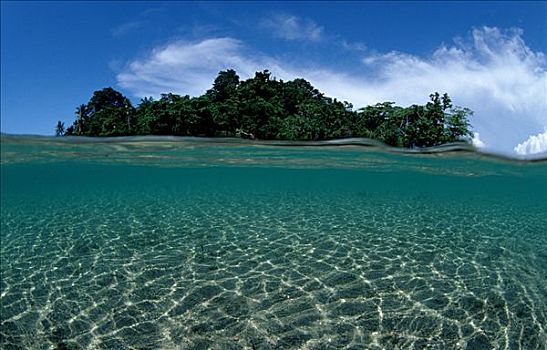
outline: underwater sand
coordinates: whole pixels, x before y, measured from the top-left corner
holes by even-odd
[[[390,152],[376,147],[294,147],[188,140],[61,141],[52,138],[13,138],[2,135],[1,214],[0,348],[5,349],[500,349],[547,349],[547,162],[511,162],[465,152],[447,152],[427,155]]]

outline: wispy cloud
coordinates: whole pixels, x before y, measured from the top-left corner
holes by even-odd
[[[220,37],[193,42],[185,41],[176,41],[152,51],[149,56],[141,60],[136,60],[130,63],[123,72],[117,75],[118,84],[138,96],[156,96],[166,92],[174,92],[196,96],[201,94],[209,88],[219,71],[231,68],[235,69],[241,77],[246,78],[253,76],[254,72],[268,68],[277,72],[281,72],[284,76],[288,75],[284,70],[274,59],[249,52],[242,42],[236,39],[227,37]]]
[[[142,21],[130,21],[132,22],[127,22],[117,26],[111,29],[111,33],[113,37],[118,38],[123,36],[129,33],[130,32],[140,28],[144,26],[146,22]]]
[[[366,55],[355,66],[361,66],[360,73],[351,72],[335,66],[290,63],[252,50],[239,40],[226,37],[209,39],[193,42],[176,41],[155,49],[145,58],[131,62],[118,76],[119,85],[138,96],[156,96],[163,92],[174,92],[193,95],[199,95],[209,88],[219,70],[234,68],[242,78],[249,78],[257,70],[270,69],[278,78],[285,79],[304,77],[328,95],[352,102],[357,107],[384,101],[394,101],[402,105],[425,102],[432,91],[448,92],[456,104],[471,108],[476,114],[470,119],[476,133],[480,133],[480,145],[492,150],[508,153],[524,140],[541,132],[547,125],[547,73],[544,53],[531,50],[522,39],[522,31],[483,27],[474,29],[467,40],[456,40],[452,46],[442,45],[432,54],[427,57],[420,57],[399,52]]]
[[[141,60],[136,60],[130,63],[125,70],[117,76],[118,83],[138,96],[157,96],[161,93],[172,92],[195,95],[203,93],[211,83],[211,79],[219,70],[232,67],[236,69],[242,69],[239,54],[242,45],[240,41],[232,38],[216,38],[193,42],[177,41],[153,50],[149,56]]]
[[[344,40],[339,41],[339,42],[342,47],[348,50],[353,51],[363,52],[367,51],[367,45],[361,42],[351,42]]]
[[[155,14],[162,13],[166,11],[164,8],[158,7],[154,7],[156,8],[150,8],[143,11],[140,14],[141,17],[146,17],[150,15]]]
[[[134,20],[128,21],[119,25],[115,27],[110,30],[113,37],[116,38],[122,37],[129,33],[142,28],[147,25],[149,18],[150,17],[156,14],[164,12],[163,8],[149,8],[139,13]]]
[[[320,26],[312,20],[291,15],[285,14],[275,14],[263,19],[260,23],[262,27],[270,31],[276,37],[288,40],[313,41],[318,41],[321,39],[324,32],[324,28]]]

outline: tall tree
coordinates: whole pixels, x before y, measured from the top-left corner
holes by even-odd
[[[65,131],[65,129],[64,122],[58,121],[57,125],[55,130],[56,136],[60,136],[64,135]]]
[[[74,129],[76,134],[79,135],[83,134],[85,129],[85,123],[89,115],[88,114],[88,110],[87,106],[88,105],[82,104],[76,109],[76,116],[77,114],[76,120],[74,124]]]
[[[82,105],[77,109],[78,119],[75,126],[75,130],[78,135],[99,136],[105,136],[126,135],[132,133],[132,120],[135,114],[135,110],[128,99],[119,92],[109,87],[94,92],[90,100],[85,107]]]
[[[223,101],[235,95],[236,90],[240,83],[239,77],[234,69],[229,69],[224,71],[220,71],[218,75],[215,79],[213,83],[213,87],[209,90],[207,92],[213,102]]]

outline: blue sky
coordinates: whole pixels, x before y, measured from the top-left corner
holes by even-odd
[[[456,104],[471,108],[476,114],[471,120],[476,136],[475,143],[491,151],[524,154],[547,149],[547,75],[546,71],[547,33],[547,2],[458,2],[146,2],[27,2],[1,1],[1,131],[7,133],[52,134],[57,120],[72,123],[76,106],[88,101],[93,91],[108,86],[116,88],[137,104],[141,97],[168,92],[197,95],[208,88],[219,70],[234,67],[243,79],[257,70],[268,69],[281,79],[306,78],[328,95],[350,101],[357,107],[388,100],[403,105],[426,102],[431,91],[449,92]]]

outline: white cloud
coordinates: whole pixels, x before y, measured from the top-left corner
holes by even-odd
[[[493,151],[508,153],[513,152],[513,146],[530,135],[540,132],[547,124],[547,77],[545,55],[541,52],[534,52],[524,42],[521,31],[515,29],[504,31],[497,28],[482,27],[472,31],[471,40],[465,41],[461,40],[453,46],[440,46],[430,57],[419,57],[399,52],[366,55],[362,60],[367,72],[360,75],[327,74],[315,81],[317,87],[340,98],[349,100],[357,106],[361,106],[387,100],[403,105],[426,102],[428,94],[434,91],[448,92],[456,104],[468,107],[475,111],[475,115],[469,119],[475,131],[479,132],[486,148]]]
[[[367,51],[367,45],[361,42],[350,42],[345,40],[341,40],[343,41],[340,41],[340,45],[344,48],[351,51],[360,51],[362,52]]]
[[[118,25],[110,30],[113,37],[115,38],[119,38],[144,27],[149,23],[147,19],[155,14],[163,12],[164,10],[160,8],[150,8],[145,10],[138,14],[137,18],[131,21],[126,22]]]
[[[196,42],[177,41],[155,49],[145,58],[130,62],[122,72],[117,75],[117,81],[120,86],[128,90],[134,95],[140,97],[152,96],[157,97],[162,93],[171,92],[186,95],[197,96],[202,94],[211,87],[213,81],[220,70],[234,69],[243,80],[254,76],[255,72],[269,69],[275,77],[283,79],[292,79],[298,75],[293,69],[285,69],[276,59],[250,51],[237,39],[225,37],[201,40]]]
[[[233,68],[241,74],[246,74],[253,66],[252,61],[246,60],[238,54],[243,48],[241,41],[231,38],[216,38],[195,42],[178,41],[153,50],[149,56],[141,60],[136,60],[130,63],[122,73],[118,74],[117,79],[120,85],[138,96],[157,96],[161,93],[174,92],[184,94],[199,95],[209,88],[218,71],[229,68]]]
[[[323,35],[324,29],[313,21],[309,19],[301,18],[296,16],[284,14],[276,14],[262,20],[261,25],[265,28],[271,31],[274,36],[280,38],[288,40],[296,40],[319,41]]]
[[[486,147],[486,144],[480,139],[480,135],[478,132],[474,132],[473,134],[473,138],[471,140],[472,145],[477,148],[481,149]]]
[[[143,21],[134,21],[130,22],[124,23],[120,25],[111,29],[112,36],[116,38],[122,37],[123,36],[133,31],[143,27],[146,23]]]
[[[527,155],[536,154],[540,153],[547,152],[547,131],[544,132],[537,135],[531,135],[527,140],[523,142],[518,144],[514,149],[515,152],[520,155]]]
[[[198,95],[208,89],[219,70],[234,68],[243,80],[252,76],[256,70],[270,69],[276,77],[286,80],[302,76],[328,95],[352,102],[356,108],[383,101],[393,101],[401,105],[426,102],[430,93],[436,91],[449,93],[455,104],[471,108],[476,113],[470,120],[474,132],[480,133],[481,146],[491,151],[506,153],[513,152],[514,145],[534,134],[541,132],[547,124],[547,79],[545,53],[532,51],[524,42],[521,31],[515,29],[504,31],[497,28],[484,27],[473,30],[469,41],[459,40],[452,46],[442,46],[426,58],[399,52],[390,52],[382,54],[370,54],[362,58],[361,74],[334,65],[311,66],[307,63],[299,65],[279,60],[251,50],[240,41],[232,38],[216,38],[193,42],[177,41],[154,50],[148,56],[130,63],[117,77],[119,85],[138,96],[156,96],[163,92],[174,92],[183,94]]]

